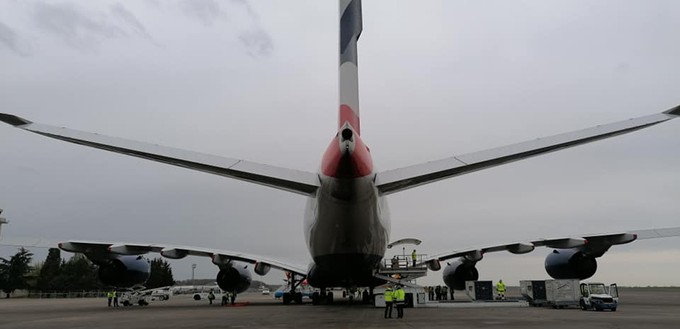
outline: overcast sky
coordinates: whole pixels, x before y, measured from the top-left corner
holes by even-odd
[[[338,102],[338,1],[213,0],[141,1],[38,1],[0,0],[0,110],[38,122],[308,171],[317,171],[322,152],[335,133]],[[675,1],[425,1],[364,0],[364,28],[359,44],[360,99],[363,140],[371,147],[377,170],[385,170],[667,110],[680,102],[680,3]],[[2,229],[4,236],[184,244],[249,252],[304,265],[309,261],[301,227],[305,197],[269,188],[57,141],[3,125],[0,129],[0,206],[11,223]],[[431,254],[469,247],[540,238],[680,226],[680,123],[679,119],[635,133],[435,183],[389,196],[392,216],[392,240],[411,236],[424,241],[417,251]],[[594,280],[629,285],[680,285],[680,238],[639,241],[612,249],[601,259]],[[549,250],[539,249],[529,255],[489,254],[478,266],[482,279],[502,279],[514,286],[519,280],[548,278],[542,264]],[[206,258],[173,262],[176,279],[190,278],[192,262],[198,264],[196,277],[214,277],[218,270]],[[443,285],[440,272],[430,274],[422,283]],[[270,274],[265,281],[278,282],[283,273]],[[12,255],[17,249],[3,247],[0,256]]]

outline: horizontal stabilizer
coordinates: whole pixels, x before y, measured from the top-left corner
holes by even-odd
[[[267,186],[308,196],[314,194],[319,184],[317,175],[313,173],[272,166],[241,160],[217,156],[118,138],[60,127],[34,123],[25,119],[13,115],[0,113],[0,120],[27,131],[53,138],[73,143],[164,163],[208,173],[232,178]]]
[[[664,112],[599,126],[510,145],[478,152],[454,156],[439,160],[387,171],[381,172],[376,175],[376,184],[380,192],[384,195],[393,193],[456,176],[462,175],[547,153],[631,132],[670,120],[680,116],[680,105]]]

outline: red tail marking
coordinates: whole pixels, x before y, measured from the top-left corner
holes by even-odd
[[[339,111],[338,130],[341,129],[345,122],[349,122],[353,129],[357,134],[360,134],[360,121],[358,116],[354,112],[351,107],[344,104],[341,104]]]

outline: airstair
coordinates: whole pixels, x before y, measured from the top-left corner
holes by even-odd
[[[422,260],[426,259],[426,254],[416,254],[415,262],[411,253],[406,254],[406,247],[402,247],[402,254],[396,254],[389,258],[383,259],[379,267],[374,274],[375,277],[391,282],[413,287],[420,287],[414,283],[416,279],[426,276],[428,269]],[[389,244],[386,248],[390,249],[398,245],[419,245],[421,241],[414,238],[406,238],[395,241]]]

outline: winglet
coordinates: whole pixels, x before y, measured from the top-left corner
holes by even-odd
[[[671,115],[680,116],[680,105],[677,106],[668,110],[664,112],[663,113]]]
[[[32,122],[14,115],[4,113],[0,113],[0,121],[2,121],[8,124],[15,126],[20,126],[28,124],[31,124]]]

